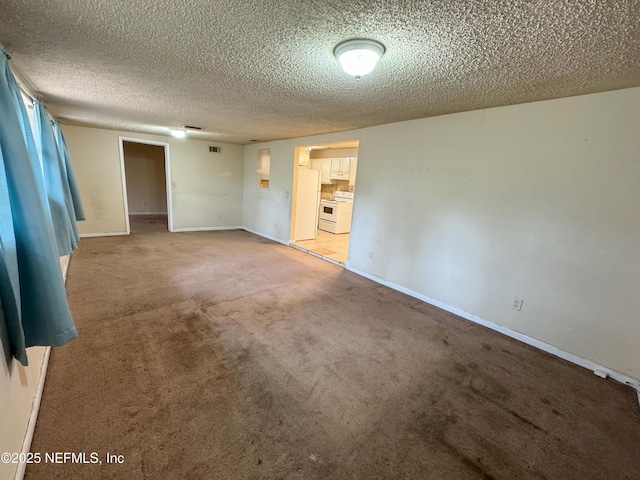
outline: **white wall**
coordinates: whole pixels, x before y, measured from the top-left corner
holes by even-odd
[[[342,132],[334,134],[314,136],[248,145],[244,146],[244,154],[243,227],[280,242],[289,243],[291,231],[292,193],[294,166],[297,167],[294,150],[296,146],[330,142],[354,140],[354,132]],[[258,164],[258,150],[269,147],[271,156],[270,165],[270,189],[256,188],[256,171]]]
[[[126,224],[119,150],[119,136],[168,143],[170,147],[172,192],[173,222],[174,230],[234,227],[242,224],[243,146],[215,143],[222,147],[222,154],[209,153],[209,142],[78,126],[62,125],[65,136],[85,209],[87,220],[78,224],[81,235],[125,233]]]
[[[69,151],[71,160],[76,177],[86,216],[86,220],[78,223],[79,234],[108,233],[122,233],[126,231],[126,224],[119,151],[118,135],[124,133],[114,131],[66,125],[61,125]]]
[[[127,199],[129,214],[167,214],[167,198],[165,164],[165,154],[163,146],[124,141],[123,145],[127,195]]]
[[[291,216],[291,196],[293,180],[294,154],[291,142],[284,141],[265,144],[259,148],[257,144],[244,146],[244,174],[243,197],[244,205],[250,204],[251,208],[243,208],[243,226],[270,238],[285,241],[289,241]],[[259,155],[258,150],[262,148],[270,148],[270,181],[268,189],[258,187],[256,183],[256,172],[259,167]]]
[[[353,138],[360,139],[357,191],[354,207],[348,265],[358,270],[524,334],[634,378],[640,378],[640,323],[637,319],[640,297],[636,291],[640,281],[640,216],[637,211],[640,200],[640,87],[624,90],[436,117],[328,135],[252,145],[245,148],[244,223],[248,228],[283,241],[289,240],[290,199],[285,196],[291,185],[294,146]],[[249,172],[258,148],[272,148],[272,191],[265,193],[249,188]],[[510,309],[513,296],[525,299],[521,312]]]
[[[171,139],[171,170],[174,226],[175,230],[188,229],[238,227],[242,225],[243,185],[243,146],[237,145],[214,143],[222,148],[222,153],[210,153],[208,147],[210,143],[201,141]]]

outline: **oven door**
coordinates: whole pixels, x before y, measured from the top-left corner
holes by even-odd
[[[319,219],[334,222],[338,221],[337,220],[337,205],[321,202],[320,206]]]

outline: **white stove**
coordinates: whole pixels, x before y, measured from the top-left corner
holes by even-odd
[[[354,192],[346,192],[336,191],[333,200],[321,200],[320,203],[318,228],[325,231],[336,234],[341,233],[349,233],[351,222]]]
[[[334,194],[332,199],[321,199],[321,203],[325,202],[324,203],[328,205],[335,205],[338,203],[353,203],[354,193],[352,192],[348,192],[336,191]]]
[[[353,203],[354,196],[354,192],[336,191],[334,194],[334,201],[339,202]]]

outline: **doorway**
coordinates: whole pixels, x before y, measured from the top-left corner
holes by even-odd
[[[120,137],[120,150],[124,200],[127,233],[133,234],[142,233],[161,233],[173,230],[170,188],[169,147],[168,143],[151,141],[132,138]]]
[[[320,257],[343,266],[347,261],[357,166],[359,140],[300,146],[296,147],[293,180],[290,246]]]

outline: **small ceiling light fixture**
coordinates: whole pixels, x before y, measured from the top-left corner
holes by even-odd
[[[170,133],[173,137],[180,138],[180,139],[185,138],[186,134],[187,133],[183,130],[179,129],[175,129],[171,128],[170,130],[169,128]]]
[[[338,44],[334,50],[334,54],[339,61],[344,71],[358,79],[372,71],[375,67],[378,61],[385,52],[385,47],[379,42],[369,39],[352,39]]]

